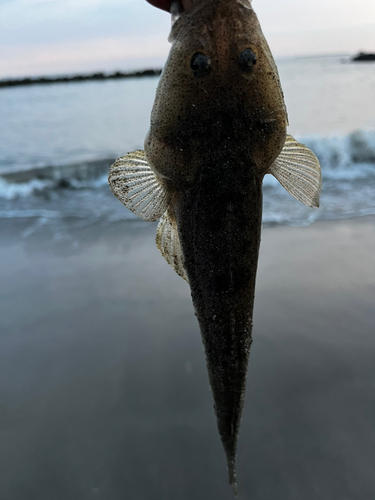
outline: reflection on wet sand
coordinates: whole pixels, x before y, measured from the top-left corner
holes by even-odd
[[[155,226],[125,221],[105,227],[97,225],[76,228],[59,239],[42,226],[28,238],[19,238],[28,225],[27,221],[1,221],[0,244],[0,347],[0,471],[1,497],[7,500],[128,499],[231,499],[220,441],[217,435],[198,326],[192,310],[188,286],[160,258],[154,244]],[[372,472],[375,455],[374,355],[375,351],[373,301],[375,289],[375,273],[373,263],[374,217],[315,224],[307,228],[276,227],[264,230],[255,304],[254,341],[250,358],[247,393],[238,456],[239,489],[242,498],[282,500],[299,499],[310,500],[340,498],[366,500],[375,496],[375,483]]]

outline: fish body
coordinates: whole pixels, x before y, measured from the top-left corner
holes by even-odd
[[[166,260],[190,285],[192,298],[202,337],[219,432],[226,453],[230,484],[236,487],[235,465],[237,441],[244,399],[248,361],[252,339],[252,322],[255,284],[261,233],[262,209],[262,182],[265,174],[272,173],[292,195],[309,206],[318,206],[321,181],[319,162],[310,150],[286,134],[288,120],[277,69],[255,13],[249,0],[195,0],[188,9],[179,11],[171,31],[172,48],[159,82],[144,151],[136,151],[117,160],[110,170],[109,181],[113,193],[132,211],[146,220],[160,220],[157,231],[156,244]]]
[[[225,164],[224,160],[219,162],[221,154],[228,160],[228,153],[219,151],[212,165],[206,164],[193,188],[181,192],[174,207],[180,242],[194,306],[204,345],[211,388],[213,393],[219,431],[226,452],[231,483],[235,483],[235,463],[236,445],[245,391],[246,374],[251,343],[252,317],[256,273],[260,240],[262,212],[262,188],[248,162],[235,161],[237,174],[234,181],[230,173],[232,161]],[[221,167],[221,176],[217,175],[219,163]]]
[[[145,153],[150,164],[157,174],[173,182],[175,186],[185,187],[193,185],[200,169],[210,161],[214,152],[218,146],[226,147],[231,154],[230,160],[250,158],[256,165],[258,176],[262,178],[273,161],[277,158],[285,143],[287,120],[287,115],[277,69],[255,13],[247,0],[196,0],[190,11],[183,12],[173,24],[170,39],[173,44],[159,83],[151,116],[150,130],[145,141]]]

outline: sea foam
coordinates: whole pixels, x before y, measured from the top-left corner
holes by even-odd
[[[375,132],[359,130],[347,135],[330,137],[314,135],[296,137],[298,140],[312,149],[319,159],[322,167],[323,185],[319,210],[312,210],[304,206],[289,195],[273,176],[266,175],[264,181],[264,224],[309,224],[318,219],[328,219],[375,213]],[[0,211],[10,216],[22,213],[34,214],[47,212],[62,217],[83,217],[103,218],[109,221],[133,217],[112,195],[108,187],[107,180],[108,169],[114,158],[72,163],[65,165],[49,165],[29,168],[13,165],[5,172],[3,167],[0,177]]]

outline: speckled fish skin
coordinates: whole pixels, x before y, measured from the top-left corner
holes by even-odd
[[[156,232],[156,244],[162,255],[175,272],[190,284],[192,297],[202,336],[220,436],[226,453],[230,481],[236,493],[236,448],[245,392],[247,366],[252,338],[252,321],[255,285],[261,230],[262,206],[262,181],[266,173],[272,174],[291,195],[308,207],[318,207],[322,183],[321,168],[315,154],[286,133],[287,116],[276,66],[249,0],[183,0],[172,5],[174,22],[170,39],[173,43],[169,57],[160,80],[152,113],[150,130],[145,141],[145,151],[136,150],[118,158],[110,168],[108,179],[113,194],[132,212],[147,221],[160,220]]]
[[[234,0],[197,0],[191,9],[182,13],[172,28],[173,45],[159,84],[151,118],[151,127],[145,142],[145,152],[152,168],[178,190],[173,205],[187,275],[203,341],[219,430],[226,454],[231,484],[235,485],[235,463],[237,440],[243,406],[249,353],[252,340],[252,316],[262,217],[262,180],[269,167],[282,150],[286,136],[287,116],[276,66],[250,2]],[[210,73],[201,77],[195,76],[191,66],[192,56],[198,52],[208,55],[211,65]],[[240,54],[249,47],[258,60],[251,71],[242,71],[239,62]]]
[[[197,0],[190,11],[183,12],[173,26],[170,38],[173,44],[159,83],[151,116],[150,130],[145,141],[145,150],[148,160],[159,176],[168,178],[178,187],[193,185],[199,171],[222,140],[226,138],[227,147],[236,152],[235,156],[243,158],[243,153],[255,161],[258,174],[261,179],[283,148],[286,135],[287,115],[277,69],[255,13],[247,0]],[[197,52],[207,54],[211,62],[211,70],[207,76],[197,78],[191,68],[191,58]],[[248,73],[241,70],[239,63],[240,53],[249,47],[257,55],[257,63]]]
[[[145,142],[145,152],[152,169],[176,191],[170,212],[176,219],[185,268],[191,289],[192,298],[203,341],[220,436],[226,453],[231,485],[236,483],[235,463],[237,440],[243,406],[249,353],[252,340],[252,321],[255,285],[261,230],[262,208],[262,181],[265,174],[282,149],[286,138],[287,116],[277,70],[255,13],[247,0],[197,0],[190,9],[182,13],[172,27],[171,39],[173,44],[159,84],[152,113],[150,130]],[[210,70],[203,76],[196,76],[191,67],[192,56],[198,52],[210,57]],[[241,53],[249,47],[256,56],[256,64],[249,70],[244,71],[239,63]]]
[[[251,343],[252,317],[256,273],[261,230],[262,204],[261,186],[254,174],[254,170],[249,163],[236,163],[236,177],[232,179],[232,161],[225,150],[219,150],[214,158],[219,161],[224,172],[220,181],[217,177],[217,166],[207,163],[194,187],[180,193],[175,209],[181,245],[184,257],[184,264],[189,280],[193,302],[200,327],[215,407],[219,431],[227,457],[231,485],[235,483],[235,466],[236,446],[244,398],[247,368]]]

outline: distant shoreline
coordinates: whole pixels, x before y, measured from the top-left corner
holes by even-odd
[[[31,77],[12,79],[8,79],[0,80],[0,88],[31,85],[42,84],[68,83],[75,82],[91,81],[89,80],[99,81],[111,79],[137,78],[159,76],[162,70],[160,69],[146,69],[146,70],[130,72],[122,72],[118,71],[113,73],[105,73],[99,72],[91,74],[67,76],[47,77]]]

